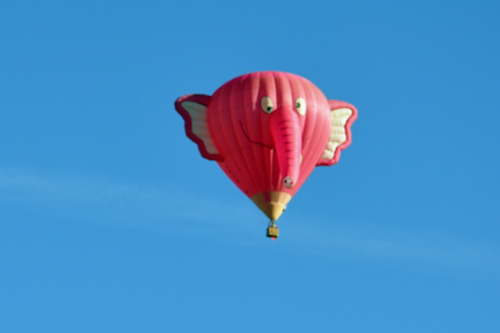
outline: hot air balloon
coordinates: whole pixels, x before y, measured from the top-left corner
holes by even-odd
[[[279,233],[276,223],[291,199],[316,166],[329,166],[338,162],[341,151],[351,144],[351,133],[350,128],[357,116],[357,109],[349,103],[329,99],[310,81],[294,74],[272,71],[246,74],[232,79],[216,90],[212,96],[196,94],[182,96],[176,100],[175,107],[185,121],[185,130],[188,137],[197,144],[200,152],[204,158],[215,161],[240,190],[251,199],[270,220],[266,235],[275,239]]]

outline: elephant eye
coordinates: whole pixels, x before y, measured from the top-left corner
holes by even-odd
[[[300,97],[298,98],[297,99],[295,105],[297,112],[301,115],[305,115],[306,111],[306,103],[304,99],[305,98]]]
[[[273,110],[273,103],[270,97],[264,96],[261,100],[261,107],[264,112],[270,114]]]

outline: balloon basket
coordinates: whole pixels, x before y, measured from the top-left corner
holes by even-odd
[[[268,228],[267,229],[267,237],[272,238],[274,241],[279,235],[279,229],[275,223],[274,221],[271,221]]]

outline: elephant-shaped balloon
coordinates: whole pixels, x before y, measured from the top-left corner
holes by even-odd
[[[332,100],[327,100],[323,93],[311,82],[297,75],[282,72],[271,71],[252,73],[240,76],[224,84],[211,96],[194,94],[181,97],[175,102],[175,107],[185,121],[186,135],[197,144],[202,156],[210,160],[215,160],[230,179],[274,222],[278,219],[293,196],[310,174],[315,166],[329,166],[338,162],[341,150],[345,149],[351,143],[351,134],[350,127],[358,115],[356,108],[348,103]]]

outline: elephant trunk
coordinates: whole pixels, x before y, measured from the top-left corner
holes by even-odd
[[[291,109],[282,108],[277,110],[271,114],[270,121],[271,132],[277,154],[279,168],[281,172],[283,185],[287,188],[292,188],[296,183],[299,177],[302,141],[302,135],[298,115],[298,113]]]

